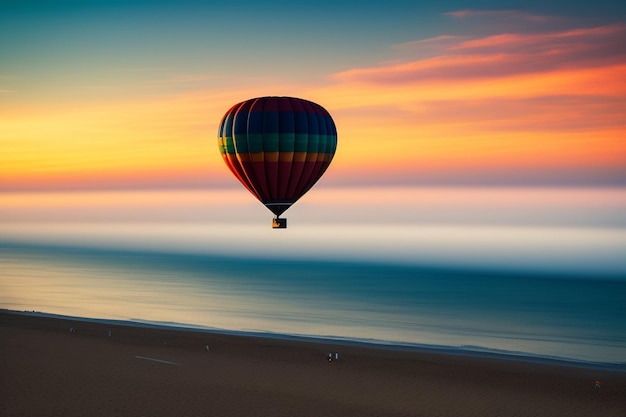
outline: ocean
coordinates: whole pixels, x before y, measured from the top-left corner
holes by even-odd
[[[623,190],[617,204],[612,205],[614,228],[591,216],[588,224],[580,224],[581,215],[568,224],[546,225],[536,221],[477,222],[454,224],[448,222],[390,222],[342,221],[306,223],[306,212],[294,212],[296,219],[286,230],[271,230],[269,221],[219,223],[212,219],[126,219],[96,218],[93,209],[88,220],[49,219],[17,218],[0,223],[0,308],[97,319],[116,320],[234,332],[331,338],[339,340],[511,355],[626,366],[626,232],[623,226]],[[5,218],[24,215],[24,211],[4,207]],[[96,212],[110,217],[111,209]]]

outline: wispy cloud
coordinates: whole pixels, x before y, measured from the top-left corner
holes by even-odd
[[[425,43],[437,44],[441,49],[438,56],[401,63],[368,68],[358,68],[335,74],[332,79],[343,82],[354,82],[383,85],[388,84],[395,85],[407,83],[423,82],[435,79],[439,80],[504,77],[517,74],[546,72],[561,69],[587,68],[626,64],[626,45],[623,41],[626,37],[626,24],[618,24],[602,27],[576,29],[559,32],[536,34],[501,34],[471,39],[458,37],[442,36],[410,44],[403,44],[403,47],[419,47]]]
[[[334,74],[331,87],[317,93],[341,115],[344,137],[358,139],[358,157],[361,161],[372,160],[371,166],[385,164],[379,175],[390,175],[413,172],[417,178],[430,173],[436,178],[445,172],[480,172],[480,177],[497,172],[501,175],[514,171],[521,181],[538,172],[545,177],[578,179],[597,171],[604,181],[624,182],[623,169],[626,146],[623,141],[626,127],[622,113],[626,98],[626,24],[534,32],[504,32],[481,35],[439,36],[398,45],[395,50],[408,56],[404,62],[389,62],[366,68],[355,68]],[[389,141],[389,153],[381,150],[381,137]],[[428,49],[427,57],[417,58],[424,47]],[[393,150],[401,148],[401,156]]]

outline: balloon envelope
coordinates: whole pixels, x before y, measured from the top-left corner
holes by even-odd
[[[303,99],[288,97],[258,97],[238,103],[226,112],[219,125],[218,138],[218,146],[226,164],[243,185],[273,213],[278,217],[308,191],[326,171],[335,153],[337,145],[337,134],[335,125],[329,113],[320,105]]]

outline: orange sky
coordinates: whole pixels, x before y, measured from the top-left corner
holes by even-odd
[[[209,85],[196,89],[174,89],[165,94],[120,94],[99,98],[79,96],[70,84],[67,99],[54,101],[44,96],[28,100],[6,89],[0,96],[0,190],[95,188],[238,186],[221,159],[216,145],[217,125],[223,114],[236,102],[260,95],[287,95],[306,98],[324,106],[334,118],[338,129],[338,151],[325,180],[327,184],[398,184],[451,183],[496,184],[520,183],[624,185],[626,181],[626,78],[626,23],[579,27],[571,23],[572,27],[553,29],[549,26],[527,33],[518,25],[518,32],[478,34],[467,33],[435,36],[388,46],[394,59],[372,62],[330,73],[321,73],[309,82],[283,82],[278,78],[266,78],[256,85],[251,82]],[[468,11],[448,15],[450,19],[467,20]]]

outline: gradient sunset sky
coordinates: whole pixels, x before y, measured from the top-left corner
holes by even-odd
[[[0,1],[0,191],[229,187],[241,187],[225,166],[217,147],[217,127],[222,116],[233,104],[256,96],[281,95],[300,97],[319,103],[332,114],[338,129],[338,152],[323,181],[326,186],[497,185],[626,186],[626,2],[601,0],[592,2],[546,1],[276,1],[266,2],[250,1],[50,1]]]

